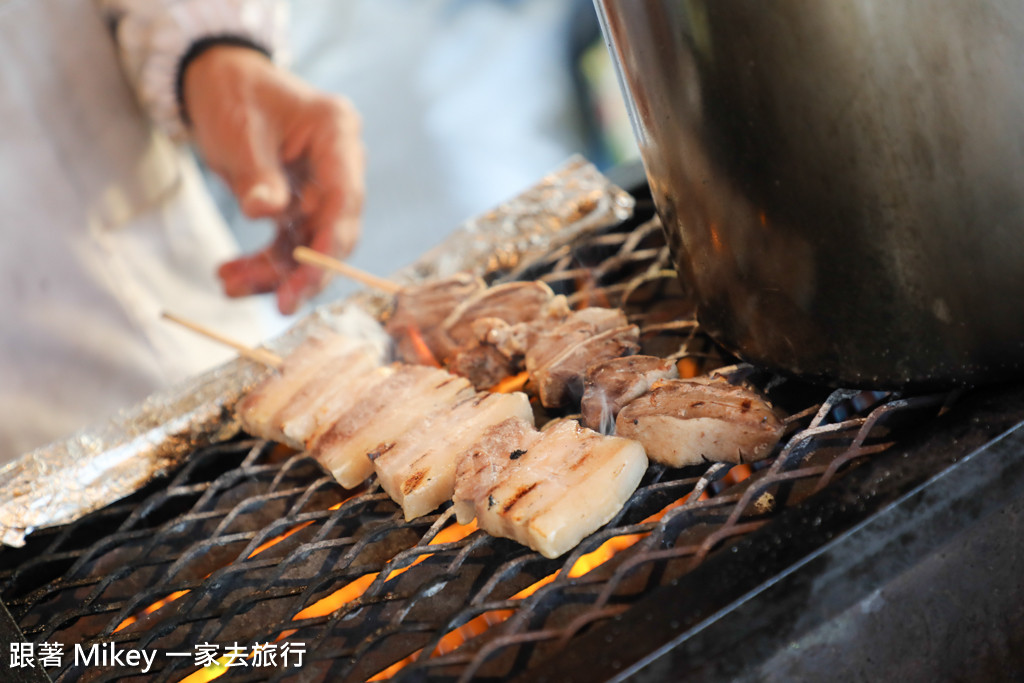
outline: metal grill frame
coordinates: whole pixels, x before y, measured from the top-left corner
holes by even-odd
[[[687,492],[709,491],[731,468],[715,464],[700,472],[651,467],[642,487],[619,516],[563,559],[550,561],[511,542],[478,532],[456,543],[428,545],[452,520],[452,508],[409,523],[375,483],[350,499],[313,460],[299,454],[276,463],[271,443],[247,440],[204,449],[155,493],[106,508],[75,524],[38,536],[46,548],[11,552],[39,557],[0,573],[7,593],[24,578],[43,585],[7,602],[31,641],[116,642],[123,647],[178,651],[199,643],[266,642],[287,629],[297,631],[289,639],[307,644],[310,655],[302,676],[322,675],[332,680],[363,680],[414,650],[432,651],[441,637],[481,614],[511,609],[515,615],[488,630],[483,639],[441,657],[422,657],[403,670],[397,680],[426,676],[433,680],[501,679],[515,673],[523,656],[533,665],[572,645],[582,631],[633,611],[632,606],[669,576],[678,580],[740,538],[762,529],[770,516],[756,511],[755,501],[765,492],[804,480],[804,493],[791,486],[787,496],[797,501],[834,474],[837,457],[826,464],[812,464],[814,454],[831,447],[837,433],[845,434],[842,460],[871,458],[885,442],[870,443],[867,434],[893,412],[918,408],[934,412],[938,398],[885,401],[867,415],[830,423],[828,419],[859,394],[838,390],[768,466],[747,480],[700,501],[697,495],[656,522],[641,522],[644,517]],[[357,601],[332,614],[293,622],[288,620],[302,608],[370,572],[380,572]],[[645,538],[590,574],[569,579],[568,568],[611,537],[647,533]],[[158,657],[154,681],[177,681],[192,671],[191,662]],[[167,595],[191,590],[141,623],[114,634],[116,626]],[[509,601],[510,594],[560,568],[560,576],[525,600]],[[290,680],[295,671],[229,673],[223,680]],[[92,526],[118,527],[84,548],[75,541]],[[309,523],[264,553],[253,554],[270,539]],[[59,581],[45,582],[47,565],[68,566]],[[112,595],[111,588],[139,573],[144,589],[132,584]],[[56,680],[78,680],[88,672],[67,667]],[[203,481],[201,471],[211,469],[211,460],[221,460],[217,477]],[[424,554],[431,558],[397,578],[388,575],[411,565]],[[437,594],[457,603],[446,612],[432,599]],[[103,681],[127,678],[131,671],[106,671]],[[121,562],[114,573],[104,568],[111,554]],[[62,607],[38,611],[54,595]],[[645,567],[661,575],[653,581],[642,576]],[[405,638],[404,647],[387,644],[391,637]],[[577,615],[570,608],[581,600],[587,607]],[[162,509],[188,508],[169,518]],[[476,563],[484,566],[485,574],[470,571]],[[427,611],[435,613],[433,622],[422,620]],[[470,581],[455,593],[452,585]],[[405,536],[394,544],[389,536]]]

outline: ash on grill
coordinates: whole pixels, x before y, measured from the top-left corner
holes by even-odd
[[[838,390],[831,394],[740,365],[728,372],[733,380],[753,383],[790,414],[787,434],[772,457],[753,466],[721,464],[675,469],[652,464],[635,494],[612,521],[563,558],[551,561],[517,544],[455,523],[452,507],[408,522],[374,480],[351,493],[342,489],[313,460],[263,441],[240,438],[199,450],[174,475],[70,525],[33,534],[24,549],[0,551],[2,599],[28,641],[63,643],[67,654],[75,644],[116,643],[118,647],[159,651],[148,680],[180,681],[198,671],[192,658],[168,655],[192,651],[201,643],[250,646],[262,643],[303,645],[303,668],[238,666],[207,669],[225,680],[357,680],[426,676],[433,680],[501,679],[531,671],[604,621],[623,614],[655,588],[669,584],[839,478],[851,467],[889,448],[903,423],[927,420],[944,404],[942,395],[907,399],[892,394]],[[642,352],[679,361],[688,374],[700,374],[730,362],[698,329],[688,298],[669,267],[669,256],[649,204],[634,219],[561,248],[505,274],[503,280],[539,278],[576,305],[621,306],[642,331]],[[62,667],[46,670],[54,680],[131,680],[140,669],[76,667],[67,655]]]

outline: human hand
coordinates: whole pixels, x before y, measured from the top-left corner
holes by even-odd
[[[257,50],[220,44],[203,52],[185,68],[182,96],[195,141],[207,164],[224,179],[238,200],[243,213],[250,218],[273,218],[277,224],[277,236],[267,248],[223,264],[218,271],[227,295],[234,297],[276,291],[278,308],[284,314],[292,314],[305,300],[319,292],[325,283],[324,272],[313,266],[298,264],[291,255],[295,246],[304,245],[337,258],[348,256],[358,238],[364,191],[364,156],[358,115],[348,100],[321,93],[274,64]]]

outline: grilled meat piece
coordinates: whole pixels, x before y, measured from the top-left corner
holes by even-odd
[[[501,318],[492,317],[478,318],[471,323],[472,340],[453,351],[446,361],[446,366],[450,371],[468,378],[477,388],[490,388],[507,377],[517,374],[523,370],[526,351],[541,334],[561,323],[570,313],[565,297],[558,295],[547,301],[542,307],[537,317],[526,321],[513,323]]]
[[[345,488],[354,488],[371,474],[373,467],[368,455],[380,444],[395,441],[416,424],[448,411],[463,399],[473,396],[475,392],[466,380],[439,369],[414,365],[396,365],[394,372],[375,385],[371,391],[361,393],[357,402],[338,416],[331,425],[313,434],[310,440],[308,450]]]
[[[326,369],[321,375],[329,386],[306,406],[298,405],[284,413],[281,429],[288,439],[295,443],[301,443],[308,447],[314,434],[328,430],[346,410],[350,409],[361,400],[364,393],[373,391],[377,385],[396,371],[397,364],[375,368],[371,371],[362,373],[343,372],[333,377],[328,377]]]
[[[466,347],[462,348],[447,359],[446,368],[455,374],[465,377],[477,388],[484,389],[492,387],[503,379],[519,372],[519,364],[514,360],[504,355],[494,346],[478,341]]]
[[[393,441],[379,444],[370,455],[381,485],[391,498],[403,508],[407,521],[428,513],[453,497],[457,464],[462,454],[474,447],[493,426],[512,418],[520,418],[532,426],[533,414],[527,395],[517,392],[508,394],[484,393],[465,399],[454,407],[425,420]]]
[[[617,434],[641,442],[652,460],[676,467],[712,462],[749,463],[767,457],[782,436],[785,427],[769,403],[757,393],[748,389],[731,385],[726,380],[698,378],[687,380],[668,380],[658,384],[649,392],[625,406],[616,419]]]
[[[589,364],[620,355],[630,355],[638,350],[638,328],[629,326],[625,314],[619,309],[592,307],[573,312],[561,322],[537,335],[525,356],[525,367],[530,376],[530,390],[539,396],[544,407],[559,407],[582,396],[582,376]]]
[[[424,358],[424,345],[439,363],[450,348],[441,323],[460,305],[486,289],[486,284],[479,278],[462,272],[454,276],[413,287],[404,288],[396,294],[393,309],[384,327],[394,340],[397,359],[411,363],[423,363],[429,359]]]
[[[556,407],[568,405],[581,399],[584,389],[584,376],[589,366],[613,358],[635,354],[639,349],[639,329],[634,324],[605,331],[567,348],[543,367],[535,369],[530,378],[533,387],[545,407]]]
[[[648,463],[642,447],[636,442],[616,437],[605,437],[572,421],[564,421],[543,432],[537,432],[524,420],[512,419],[495,426],[476,447],[466,452],[458,464],[454,498],[458,520],[463,524],[476,517],[479,527],[493,535],[514,539],[550,558],[561,556],[612,518],[638,486]]]
[[[486,344],[492,345],[505,356],[521,364],[528,350],[534,347],[541,335],[562,323],[573,314],[564,295],[557,295],[545,304],[537,317],[523,322],[511,324],[502,319],[494,318],[478,320],[474,325],[474,336]]]
[[[609,359],[589,366],[586,371],[581,409],[584,424],[590,428],[603,433],[610,433],[614,430],[615,419],[622,407],[647,392],[656,381],[678,378],[679,374],[675,362],[653,356],[634,355]]]
[[[302,442],[286,435],[282,428],[283,423],[292,413],[292,407],[297,402],[304,404],[313,401],[318,392],[324,390],[325,383],[334,380],[327,370],[347,373],[350,369],[353,376],[366,372],[379,363],[377,355],[368,344],[329,331],[319,331],[307,339],[285,358],[281,368],[271,374],[242,398],[236,406],[236,412],[245,430],[252,435],[284,443],[298,449],[302,449]]]
[[[532,375],[549,364],[568,349],[604,331],[627,326],[628,322],[624,313],[619,309],[593,307],[571,312],[567,317],[557,324],[541,332],[530,340],[525,355],[526,370]]]
[[[478,329],[474,331],[474,323],[480,319],[496,318],[512,324],[533,320],[539,317],[554,296],[549,286],[539,281],[526,281],[501,284],[482,290],[458,306],[442,323],[443,332],[446,336],[448,345],[439,358],[445,362],[462,347],[470,345],[477,340]]]

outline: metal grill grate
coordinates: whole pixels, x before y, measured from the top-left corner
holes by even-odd
[[[673,580],[734,539],[759,528],[779,510],[795,505],[834,476],[843,464],[885,449],[892,417],[936,410],[938,399],[886,400],[866,414],[834,422],[834,416],[876,396],[836,391],[772,462],[741,483],[729,484],[730,467],[718,464],[699,471],[652,467],[622,514],[563,559],[552,562],[514,543],[477,531],[454,542],[442,542],[444,531],[456,528],[450,509],[409,523],[375,483],[350,498],[314,461],[300,455],[286,456],[266,442],[244,440],[202,449],[170,482],[66,527],[37,535],[24,550],[1,552],[3,598],[28,640],[69,644],[113,641],[122,646],[180,653],[204,642],[226,645],[272,642],[282,636],[307,648],[302,674],[324,673],[331,680],[364,680],[416,651],[421,653],[404,671],[424,670],[439,679],[502,678],[545,658],[590,624],[619,614],[653,586]],[[359,597],[328,614],[292,621],[302,610],[346,587]],[[179,680],[196,668],[190,658],[156,657],[155,681]],[[614,542],[625,548],[581,577],[571,571],[583,557]],[[442,638],[470,624],[479,634],[462,647],[431,658]],[[238,669],[223,680],[288,679],[296,670]],[[98,670],[71,666],[50,672],[56,680],[89,680]],[[110,680],[132,677],[130,668],[109,669]],[[542,583],[529,597],[513,599],[523,588]],[[645,519],[685,497],[657,521]],[[149,614],[143,612],[171,595],[176,598]]]
[[[551,561],[517,544],[456,525],[450,508],[408,523],[374,480],[355,492],[345,492],[312,460],[263,441],[237,440],[198,451],[176,475],[71,525],[34,534],[24,549],[0,551],[1,596],[28,640],[72,645],[114,642],[120,647],[160,651],[146,680],[179,681],[198,669],[192,658],[168,654],[193,652],[200,643],[249,646],[270,641],[304,645],[303,667],[231,667],[220,680],[365,680],[379,673],[432,680],[505,679],[545,661],[596,624],[622,614],[655,587],[668,584],[833,481],[850,467],[889,448],[904,423],[919,423],[938,413],[946,396],[903,398],[889,394],[840,390],[829,394],[744,367],[737,367],[791,413],[789,434],[775,457],[754,467],[717,465],[680,469],[652,466],[621,514],[564,558]],[[644,351],[691,360],[699,372],[722,364],[725,360],[683,312],[690,306],[672,271],[656,222],[635,221],[522,267],[505,278],[540,277],[579,303],[623,305],[644,331]],[[47,670],[54,680],[133,680],[140,668],[75,666],[65,652],[64,666]]]

